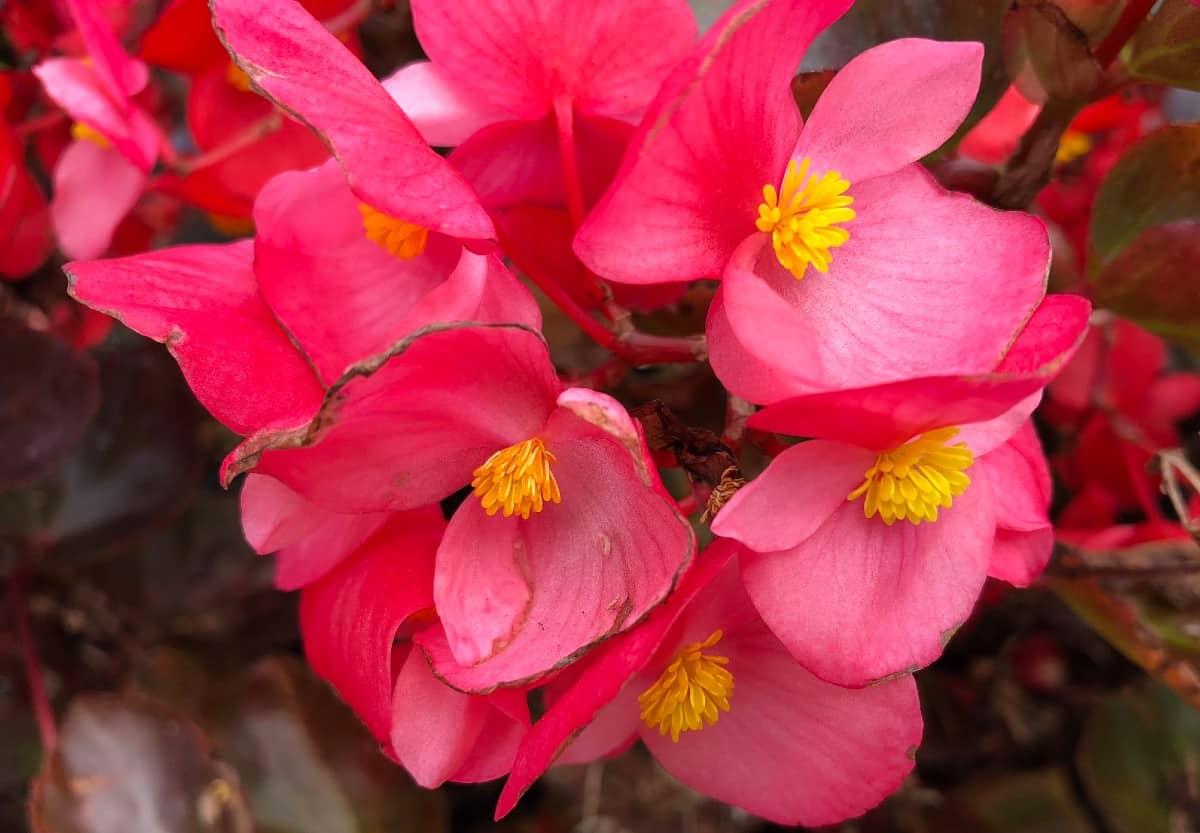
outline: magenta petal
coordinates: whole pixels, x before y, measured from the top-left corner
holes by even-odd
[[[716,724],[682,734],[677,743],[643,726],[643,741],[665,769],[689,787],[782,825],[821,826],[862,814],[895,790],[913,767],[913,754],[923,731],[916,688],[910,676],[860,690],[850,690],[821,681],[801,667],[762,624],[727,634],[718,647],[728,658],[735,685],[728,713],[721,714]]]
[[[252,547],[261,554],[277,552],[275,583],[280,590],[296,590],[323,576],[357,548],[393,516],[389,513],[347,514],[329,512],[309,502],[274,478],[252,474],[247,477],[241,491],[241,517],[244,535]]]
[[[89,59],[113,98],[125,99],[135,95],[144,89],[149,79],[149,72],[146,64],[126,53],[118,39],[101,13],[100,4],[97,0],[65,0],[67,9],[82,40]]]
[[[382,86],[404,112],[428,143],[436,147],[456,147],[482,128],[497,122],[512,118],[512,114],[490,103],[485,99],[478,100],[444,73],[437,64],[427,61],[418,61],[401,68],[382,81]]]
[[[414,508],[440,500],[469,483],[473,470],[499,449],[535,436],[552,410],[560,387],[543,341],[537,333],[523,327],[461,323],[436,326],[420,332],[359,366],[335,385],[315,419],[297,430],[262,434],[246,442],[227,459],[222,474],[224,481],[252,468],[275,477],[326,509],[347,512],[372,512]]]
[[[630,678],[639,672],[658,650],[663,640],[691,600],[722,572],[737,550],[731,541],[718,541],[708,548],[681,582],[666,604],[652,612],[641,625],[603,644],[585,659],[575,684],[558,696],[526,736],[518,749],[511,773],[500,796],[496,813],[497,820],[508,814],[524,793],[545,771],[574,736],[594,719],[598,711],[616,698]]]
[[[975,467],[988,481],[994,498],[997,521],[997,541],[988,574],[1018,586],[1027,586],[1041,573],[1049,559],[1053,545],[1053,530],[1047,514],[1051,497],[1051,481],[1047,463],[1032,423],[1027,420],[1023,427],[1006,443],[979,458]]]
[[[602,277],[635,284],[669,282],[719,276],[737,245],[753,232],[764,185],[777,185],[800,130],[801,119],[788,86],[810,41],[850,6],[850,0],[743,0],[725,13],[688,58],[669,75],[634,136],[615,182],[578,232],[575,248],[582,261]]]
[[[712,523],[712,531],[717,535],[736,539],[756,552],[774,552],[795,547],[817,530],[846,500],[846,496],[862,482],[866,470],[874,463],[875,455],[861,448],[840,443],[814,440],[791,447],[778,456],[761,475],[739,490],[723,508]]]
[[[486,690],[498,685],[524,682],[565,664],[587,647],[638,622],[668,594],[689,562],[695,545],[691,529],[663,492],[631,419],[611,398],[589,391],[573,390],[565,392],[543,435],[557,462],[553,468],[563,499],[525,520],[486,515],[478,499],[469,498],[453,517],[438,556],[435,596],[452,655],[464,671],[435,665],[440,675],[459,688]]]
[[[824,680],[840,685],[859,686],[925,666],[938,657],[949,635],[968,618],[986,577],[995,529],[992,496],[986,482],[974,482],[950,509],[941,509],[938,520],[915,526],[904,520],[888,526],[878,517],[866,518],[861,500],[845,504],[819,529],[795,549],[763,555],[743,555],[742,570],[746,588],[765,621],[802,665]]]
[[[436,508],[398,516],[368,541],[356,554],[322,579],[304,588],[301,595],[300,620],[306,655],[314,670],[333,685],[341,697],[355,710],[379,740],[388,739],[392,727],[393,643],[398,628],[408,617],[431,606],[434,553],[445,524]]]
[[[303,355],[299,353],[260,298],[251,268],[252,244],[248,241],[224,245],[189,245],[112,260],[70,263],[66,267],[72,296],[84,303],[117,318],[130,328],[169,347],[197,398],[216,418],[241,435],[271,427],[280,428],[302,425],[316,413],[324,392]]]
[[[50,207],[52,223],[60,250],[68,257],[74,259],[89,259],[102,256],[108,249],[117,226],[138,201],[146,181],[146,175],[115,150],[101,147],[91,141],[75,141],[62,153],[54,172],[54,195]]]
[[[606,3],[581,3],[576,0],[538,0],[534,2],[497,4],[488,0],[461,0],[451,3],[434,0],[416,0],[411,4],[418,39],[440,72],[458,86],[471,91],[473,98],[523,119],[535,119],[549,110],[556,96],[569,97],[581,112],[614,117],[639,111],[650,101],[668,71],[685,56],[695,39],[696,23],[685,0],[616,0]]]
[[[345,46],[293,0],[212,0],[215,26],[238,63],[257,87],[282,107],[311,126],[330,147],[345,170],[352,189],[372,207],[387,214],[464,240],[494,238],[493,225],[469,186],[447,162],[430,149],[417,130],[371,74]]]
[[[861,53],[838,72],[817,101],[793,154],[793,158],[811,157],[814,171],[836,171],[853,185],[873,177],[893,173],[935,151],[954,133],[972,106],[979,87],[984,48],[977,42],[946,42],[909,38],[887,42]]]
[[[490,781],[506,775],[511,769],[517,748],[530,727],[530,717],[526,694],[523,690],[501,690],[485,697],[489,707],[475,745],[449,780],[456,782],[471,783]]]
[[[1050,255],[1043,223],[1027,214],[995,211],[964,195],[947,193],[922,168],[914,166],[852,187],[858,217],[846,224],[851,239],[833,252],[833,263],[827,275],[811,269],[801,281],[783,269],[766,241],[741,247],[725,274],[724,310],[739,344],[762,361],[778,367],[781,379],[778,399],[798,392],[859,386],[931,374],[982,373],[992,369],[1043,296]]]

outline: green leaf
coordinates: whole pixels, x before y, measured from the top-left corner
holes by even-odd
[[[1133,39],[1127,67],[1131,75],[1140,80],[1185,88],[1200,91],[1200,8],[1189,0],[1165,0],[1159,9],[1138,31]]]
[[[1200,124],[1179,124],[1162,128],[1134,145],[1111,170],[1100,187],[1093,212],[1090,232],[1091,270],[1096,274],[1148,229],[1180,220],[1200,220]]]
[[[1152,685],[1111,696],[1092,711],[1078,750],[1078,768],[1085,788],[1114,833],[1169,833],[1190,828],[1188,820],[1198,798],[1196,773],[1200,771],[1200,715],[1164,686]]]

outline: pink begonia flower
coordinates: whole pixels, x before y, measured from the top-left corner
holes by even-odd
[[[320,409],[305,425],[250,436],[225,462],[224,480],[246,470],[274,477],[308,501],[333,513],[372,513],[415,509],[443,499],[471,482],[475,493],[456,511],[439,549],[434,595],[452,667],[441,674],[459,689],[485,692],[498,686],[524,683],[568,662],[589,646],[636,623],[668,594],[695,549],[692,530],[663,490],[636,423],[611,397],[583,389],[562,390],[541,336],[526,327],[462,323],[434,326],[359,364],[330,388]]]
[[[754,551],[741,565],[747,589],[762,616],[797,659],[819,677],[843,685],[861,685],[927,665],[940,654],[946,639],[968,616],[990,570],[997,576],[1025,585],[1044,566],[1052,543],[1046,518],[1049,483],[1027,420],[1045,385],[1071,356],[1086,328],[1089,304],[1076,296],[1050,296],[1002,360],[988,374],[921,378],[871,387],[795,397],[773,404],[751,417],[750,426],[811,439],[782,452],[759,477],[736,493],[711,524],[715,534],[737,539]]]
[[[469,184],[444,158],[436,154],[367,68],[333,35],[294,0],[211,0],[214,24],[237,64],[248,76],[253,87],[310,127],[327,144],[343,170],[350,189],[362,205],[363,222],[401,258],[423,252],[430,231],[482,246],[497,235],[491,220]]]
[[[984,372],[1042,298],[1049,261],[1048,237],[1040,221],[1024,214],[999,212],[941,188],[916,161],[937,149],[958,127],[976,96],[984,51],[980,44],[907,39],[884,44],[860,54],[836,75],[804,124],[789,85],[810,41],[850,6],[849,0],[743,0],[730,9],[667,80],[634,137],[616,180],[580,230],[574,246],[582,261],[602,277],[637,284],[724,277],[710,314],[710,355],[725,386],[743,398],[765,403],[762,376],[789,387],[789,395],[947,372]]]
[[[133,100],[148,84],[149,74],[146,64],[127,54],[101,14],[95,0],[66,0],[66,4],[87,53],[83,58],[53,58],[42,61],[33,70],[49,95],[74,121],[72,133],[76,140],[66,149],[55,168],[51,217],[60,248],[68,257],[87,259],[106,252],[118,223],[136,203],[158,155],[161,135],[151,116]]]
[[[561,284],[581,305],[592,306],[604,300],[570,248],[575,229],[612,180],[633,126],[671,68],[686,55],[696,39],[696,21],[685,0],[613,0],[603,3],[542,0],[515,6],[477,0],[460,3],[420,0],[412,4],[416,34],[430,59],[405,66],[382,83],[433,146],[461,147],[449,157],[475,187],[496,222],[505,250],[522,271]],[[617,302],[651,308],[680,295],[682,288],[646,289],[614,286]]]
[[[665,769],[692,789],[782,824],[825,825],[864,813],[898,787],[911,769],[923,728],[916,688],[910,676],[862,690],[848,689],[822,682],[798,665],[758,616],[740,584],[732,542],[719,541],[708,549],[669,601],[639,627],[607,643],[548,686],[546,712],[521,743],[497,810],[497,819],[508,813],[523,793],[552,762],[581,763],[621,750],[639,737]]]
[[[407,639],[432,620],[435,555],[446,525],[437,506],[397,514],[334,571],[302,590],[300,610],[301,630],[309,663],[365,721],[388,755],[406,768],[420,785],[432,789],[447,781],[486,781],[509,772],[516,748],[530,723],[524,690],[505,689],[486,696],[460,693],[435,678],[423,655]]]

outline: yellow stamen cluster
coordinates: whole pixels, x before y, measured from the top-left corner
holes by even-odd
[[[71,124],[70,133],[73,139],[92,142],[102,148],[108,149],[112,146],[110,141],[101,133],[89,125],[78,121]]]
[[[855,200],[845,193],[851,185],[837,171],[829,171],[820,176],[808,174],[812,161],[806,157],[798,166],[795,160],[789,161],[780,194],[771,183],[763,187],[764,202],[758,208],[757,229],[772,235],[773,247],[780,264],[798,279],[803,278],[810,264],[820,272],[827,272],[833,260],[831,249],[841,246],[851,238],[849,232],[837,224],[853,221],[857,213],[849,207]]]
[[[1087,134],[1079,131],[1069,130],[1063,134],[1056,151],[1055,164],[1064,165],[1069,163],[1091,151],[1093,147],[1093,141]]]
[[[723,637],[723,631],[717,630],[702,642],[692,644],[682,649],[653,685],[637,698],[641,709],[640,718],[651,728],[657,728],[661,736],[670,733],[673,742],[677,742],[682,732],[702,729],[706,723],[714,726],[720,717],[718,710],[726,712],[730,710],[729,702],[734,686],[733,674],[725,667],[729,662],[728,657],[703,653],[704,649],[713,648]]]
[[[243,70],[235,63],[231,61],[227,66],[225,76],[228,83],[236,89],[243,92],[247,92],[251,90],[251,80],[247,73]]]
[[[542,511],[546,502],[561,503],[561,496],[557,482],[551,470],[551,464],[558,462],[553,454],[547,450],[542,439],[533,438],[508,447],[494,454],[482,465],[474,470],[473,490],[489,516],[502,509],[505,518],[518,514],[524,519],[528,519],[530,514]]]
[[[868,519],[878,514],[889,527],[897,520],[907,520],[913,524],[938,520],[938,507],[949,508],[953,498],[962,495],[970,484],[970,478],[964,473],[974,462],[973,454],[964,442],[949,444],[960,431],[955,426],[928,432],[893,450],[879,454],[873,466],[867,470],[863,483],[847,496],[852,501],[864,496],[864,514]]]
[[[374,242],[396,257],[402,259],[410,259],[418,256],[424,252],[428,237],[428,229],[390,216],[379,211],[364,203],[360,203],[359,208],[367,238]]]

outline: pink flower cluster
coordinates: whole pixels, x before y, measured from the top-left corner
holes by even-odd
[[[278,586],[299,591],[307,657],[374,732],[383,750],[426,786],[509,776],[497,813],[503,816],[548,766],[613,755],[640,738],[669,772],[695,789],[781,823],[827,824],[864,812],[896,788],[910,771],[923,726],[912,672],[932,662],[969,614],[988,575],[1022,586],[1036,577],[1050,556],[1049,471],[1028,417],[1085,333],[1090,306],[1077,296],[1044,296],[1050,249],[1042,222],[943,190],[918,162],[954,134],[978,92],[982,46],[903,39],[864,52],[838,73],[804,121],[789,86],[808,44],[851,6],[851,0],[741,0],[699,41],[685,0],[411,1],[417,34],[429,57],[379,83],[343,43],[293,0],[211,0],[217,32],[256,90],[311,129],[335,157],[317,168],[278,175],[256,197],[253,241],[191,246],[67,266],[74,297],[169,347],[202,404],[243,439],[223,464],[225,484],[241,473],[244,533],[260,552],[278,552]],[[708,360],[730,395],[759,406],[748,427],[785,436],[784,449],[715,515],[715,542],[697,553],[697,532],[661,483],[640,424],[609,394],[562,384],[543,336],[538,305],[510,266],[591,323],[612,302],[649,309],[672,303],[689,281],[721,280],[706,326]],[[130,94],[141,78],[132,71],[96,81]],[[125,110],[130,144],[141,147],[136,110]]]

